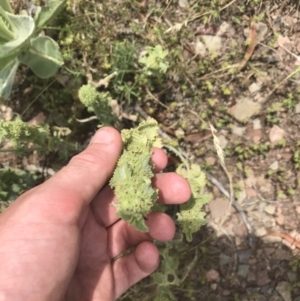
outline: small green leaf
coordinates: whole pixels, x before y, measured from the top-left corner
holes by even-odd
[[[35,27],[34,21],[30,16],[22,15],[15,15],[5,12],[7,13],[5,13],[9,20],[11,25],[13,26],[13,31],[16,35],[15,39],[9,41],[0,46],[0,59],[5,57],[10,56],[21,51],[24,46],[28,43],[34,31]],[[1,30],[1,23],[0,25],[0,32]]]
[[[15,76],[17,68],[18,68],[19,62],[16,58],[14,61],[13,61],[4,68],[0,73],[0,97],[2,97],[6,100],[9,96],[11,92]]]
[[[48,78],[54,75],[59,69],[63,64],[63,59],[59,49],[58,44],[54,40],[49,37],[42,36],[31,40],[31,46],[28,51],[20,55],[19,60],[30,68],[35,74],[41,78]]]
[[[61,1],[54,0],[50,0],[49,2],[48,0],[47,6],[43,6],[40,11],[36,20],[36,27],[39,29],[47,23],[51,21],[53,19],[60,13],[64,6],[65,2],[65,0]]]

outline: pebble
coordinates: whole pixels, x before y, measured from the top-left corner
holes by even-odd
[[[256,228],[255,230],[255,234],[258,238],[259,237],[266,235],[267,233],[266,229],[263,227],[258,227],[260,228]]]
[[[278,170],[279,166],[279,165],[278,161],[276,161],[272,163],[269,167],[270,169],[274,171]]]
[[[229,205],[229,201],[227,199],[219,198],[209,202],[208,206],[212,217],[214,219],[216,219],[224,216],[224,215],[227,211]]]
[[[237,271],[238,276],[243,277],[241,278],[246,278],[248,274],[249,270],[249,265],[241,264],[238,267],[238,273]]]
[[[228,144],[228,141],[225,136],[222,135],[218,136],[218,137],[220,144],[221,148],[224,150]]]
[[[250,93],[253,94],[258,92],[259,90],[260,92],[261,87],[260,85],[254,82],[254,83],[251,84],[248,88]]]
[[[276,220],[277,224],[282,225],[280,226],[284,225],[285,219],[284,215],[282,214],[278,214],[278,215],[275,220]]]
[[[228,113],[230,114],[236,119],[241,122],[247,122],[251,117],[259,112],[261,108],[261,105],[252,101],[251,99],[247,98],[241,98],[243,99],[239,100],[237,104],[232,107],[228,109]]]
[[[279,293],[284,300],[285,301],[291,301],[291,299],[290,284],[288,282],[282,281],[283,282],[279,282],[276,287],[277,292]]]
[[[239,250],[237,253],[239,261],[239,263],[248,263],[250,257],[252,253],[252,250],[250,249],[242,249],[244,250]]]
[[[242,127],[234,126],[232,130],[232,133],[238,136],[243,136],[245,132],[246,128],[244,127]]]
[[[260,119],[257,118],[253,120],[253,129],[256,130],[260,130],[262,128]]]
[[[266,270],[261,270],[263,271],[258,271],[256,274],[256,284],[259,286],[263,286],[271,282],[271,279],[269,278],[268,271]]]
[[[296,105],[295,110],[296,115],[297,114],[300,114],[300,102]],[[300,45],[300,44],[299,43],[299,45]]]
[[[285,135],[285,131],[278,126],[276,125],[274,125],[270,131],[269,136],[269,140],[270,138],[271,143],[276,143],[280,141],[284,136]]]
[[[264,209],[265,212],[271,215],[273,215],[275,213],[276,209],[277,208],[273,205],[267,205]]]
[[[219,259],[219,265],[225,265],[231,262],[232,257],[229,256],[223,253],[221,253]]]
[[[178,3],[179,7],[184,8],[188,6],[188,1],[186,0],[179,0]]]
[[[212,269],[206,272],[206,276],[207,282],[213,282],[218,280],[219,278],[219,273],[214,269]]]

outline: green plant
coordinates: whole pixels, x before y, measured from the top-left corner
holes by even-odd
[[[40,177],[36,172],[16,169],[9,168],[8,166],[4,168],[0,168],[0,201],[5,202],[11,202],[15,200],[18,196],[27,190],[35,186]],[[0,203],[0,213],[2,207]]]
[[[79,89],[78,94],[79,100],[87,107],[88,111],[93,112],[94,112],[102,124],[112,124],[114,120],[115,122],[115,118],[112,114],[110,104],[112,100],[112,99],[109,92],[98,92],[95,86],[91,84],[86,84],[88,85],[84,85]]]
[[[169,68],[169,64],[166,60],[166,58],[168,54],[168,50],[163,50],[162,45],[158,45],[154,47],[146,47],[146,50],[144,54],[139,58],[139,63],[145,66],[144,67],[144,68],[147,75],[152,75],[154,71],[156,71],[163,74],[166,73],[167,69]]]
[[[3,149],[3,151],[14,151],[17,155],[21,155],[35,150],[44,154],[53,151],[60,149],[60,158],[68,157],[69,151],[73,151],[77,149],[77,145],[66,141],[65,136],[69,135],[70,131],[68,128],[54,127],[50,129],[49,125],[46,124],[35,126],[22,121],[20,117],[18,117],[11,121],[0,120],[0,143],[8,141],[12,144],[13,148],[11,149]]]
[[[8,0],[0,0],[0,79],[0,97],[7,99],[10,94],[18,66],[22,63],[29,67],[36,75],[42,78],[48,78],[54,75],[63,64],[63,60],[57,43],[51,38],[47,36],[40,36],[39,34],[44,26],[49,22],[62,10],[65,0],[55,0],[49,1],[44,7],[36,6],[34,18],[25,11],[18,15],[14,14]]]
[[[117,214],[123,219],[127,221],[141,231],[146,232],[148,229],[145,223],[145,218],[156,202],[158,197],[158,193],[156,189],[152,188],[151,179],[153,176],[152,167],[150,160],[153,145],[160,146],[160,141],[158,137],[158,128],[157,123],[153,118],[140,124],[136,129],[122,130],[123,149],[123,153],[118,161],[116,169],[110,181],[110,185],[115,189],[115,193],[118,200],[114,205],[117,209]]]
[[[123,152],[118,162],[112,178],[110,182],[111,187],[115,189],[115,193],[118,200],[114,205],[117,209],[117,213],[122,219],[127,221],[136,228],[144,232],[148,231],[145,221],[145,217],[152,211],[156,210],[156,203],[158,196],[157,190],[152,187],[151,179],[153,175],[152,169],[153,167],[150,161],[153,146],[161,146],[161,142],[158,136],[158,126],[156,121],[150,118],[146,121],[141,122],[137,128],[128,130],[123,130],[121,133],[124,147]],[[204,190],[206,182],[204,174],[198,165],[191,164],[182,158],[183,164],[178,167],[177,172],[185,178],[189,183],[191,187],[192,195],[189,201],[180,206],[180,211],[177,215],[177,222],[180,226],[188,241],[192,241],[192,234],[205,224],[204,213],[201,208],[211,199],[211,195],[205,194]],[[177,150],[170,146],[166,146],[172,151],[180,155]]]

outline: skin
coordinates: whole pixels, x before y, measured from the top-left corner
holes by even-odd
[[[102,301],[115,300],[131,286],[156,270],[159,263],[159,253],[152,240],[168,241],[172,239],[175,233],[175,226],[170,217],[163,213],[150,213],[147,219],[149,233],[141,233],[118,218],[111,202],[116,201],[113,192],[107,183],[114,169],[122,148],[122,141],[119,133],[114,128],[104,127],[96,133],[87,149],[71,159],[70,163],[44,184],[34,188],[21,196],[0,216],[0,301],[12,300],[67,301]],[[158,173],[167,165],[167,158],[162,150],[154,149],[152,157],[156,172],[152,184],[160,190],[158,202],[166,204],[182,204],[190,198],[190,187],[184,179],[175,173]],[[135,246],[134,251],[115,260],[111,260],[123,251]]]

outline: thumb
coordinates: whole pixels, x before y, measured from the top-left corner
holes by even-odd
[[[56,208],[56,212],[60,212],[60,215],[66,218],[65,214],[69,214],[72,220],[76,216],[78,217],[84,207],[89,204],[94,197],[110,178],[112,174],[119,156],[120,156],[122,148],[122,140],[119,132],[111,127],[104,127],[97,132],[92,139],[88,147],[81,153],[73,157],[67,166],[65,167],[49,180],[35,189],[30,194],[36,200],[42,200],[47,203]]]

